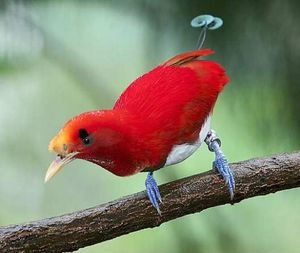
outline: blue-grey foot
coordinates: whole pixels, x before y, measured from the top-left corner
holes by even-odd
[[[162,201],[160,193],[156,182],[153,176],[153,172],[149,172],[146,179],[145,184],[147,192],[149,199],[152,204],[156,209],[159,214],[160,216],[161,214],[161,212],[159,206],[159,202],[162,203]]]
[[[211,130],[210,131],[205,140],[205,141],[208,146],[210,151],[213,151],[215,154],[215,161],[213,162],[213,166],[222,176],[228,186],[228,188],[230,195],[231,201],[234,198],[235,182],[233,174],[228,164],[228,162],[225,156],[220,147],[221,145],[220,139],[216,135],[215,131]]]

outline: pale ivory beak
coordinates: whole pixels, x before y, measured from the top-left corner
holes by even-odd
[[[61,156],[57,155],[55,159],[50,165],[46,173],[45,179],[45,183],[47,182],[59,172],[65,165],[69,163],[75,159],[74,156],[78,154],[80,152],[75,152],[68,154],[62,158]]]

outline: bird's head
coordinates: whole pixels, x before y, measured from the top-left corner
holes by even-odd
[[[45,177],[45,182],[47,182],[67,164],[76,159],[82,159],[94,162],[99,160],[99,154],[101,154],[101,150],[105,150],[121,141],[121,137],[120,132],[115,129],[116,116],[109,110],[103,110],[101,111],[93,111],[80,114],[68,121],[54,138],[49,142],[49,151],[55,152],[57,155],[54,161],[50,164]]]

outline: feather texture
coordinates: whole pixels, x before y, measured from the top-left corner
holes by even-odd
[[[148,141],[145,145],[149,146],[154,164],[151,165],[151,169],[158,167],[164,164],[174,145],[194,143],[198,140],[200,131],[204,123],[208,116],[212,111],[218,95],[228,81],[228,78],[223,69],[219,64],[212,61],[204,60],[197,60],[198,57],[213,53],[213,51],[208,49],[202,49],[181,54],[172,58],[136,80],[125,90],[115,104],[114,110],[125,110],[141,119],[142,124],[140,127],[144,137]]]
[[[66,123],[63,128],[50,144],[49,149],[64,155],[73,152],[78,152],[76,158],[88,160],[101,166],[119,176],[127,176],[142,171],[155,170],[164,166],[169,158],[169,164],[183,160],[190,155],[199,147],[198,143],[201,130],[207,118],[211,114],[218,95],[229,80],[224,70],[218,63],[198,58],[214,52],[208,49],[202,49],[188,52],[175,56],[132,82],[116,102],[113,109],[88,112],[78,115]],[[84,145],[78,131],[84,132],[90,140],[90,145]],[[171,150],[177,157],[170,158]],[[189,147],[187,151],[180,148]]]

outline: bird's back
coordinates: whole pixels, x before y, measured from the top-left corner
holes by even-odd
[[[171,138],[174,137],[176,144],[191,142],[197,139],[202,125],[212,110],[219,93],[228,80],[224,70],[218,63],[206,60],[199,60],[198,57],[213,53],[208,49],[202,49],[181,54],[170,59],[134,81],[122,94],[115,104],[114,109],[125,109],[142,118],[145,125],[150,124],[153,128],[153,130],[162,131]]]

